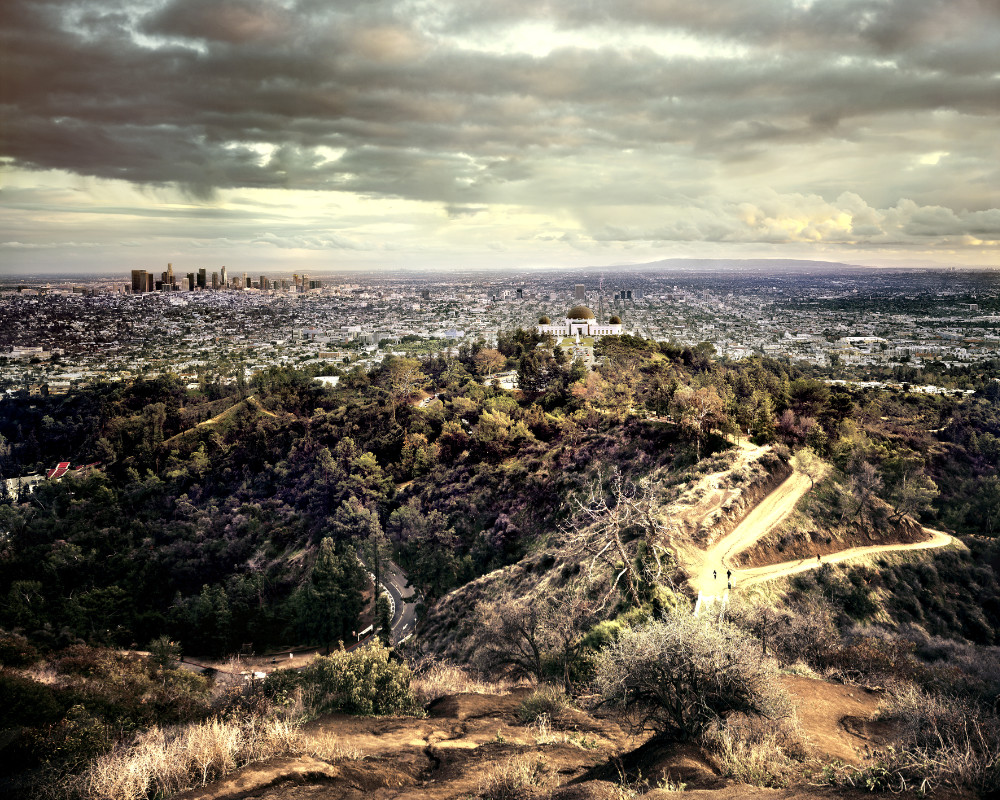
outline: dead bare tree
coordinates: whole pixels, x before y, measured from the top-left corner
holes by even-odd
[[[480,604],[476,611],[475,640],[478,666],[490,674],[507,673],[543,680],[549,664],[558,665],[566,689],[571,687],[573,671],[583,649],[585,635],[598,620],[596,605],[588,595],[586,587],[575,584],[540,595],[518,597],[509,589],[494,601]]]
[[[639,588],[644,580],[660,583],[668,582],[673,562],[672,554],[664,544],[667,540],[665,523],[656,515],[655,492],[648,477],[636,483],[627,482],[617,466],[611,474],[609,491],[605,491],[600,480],[593,482],[584,496],[574,498],[575,514],[566,530],[569,547],[589,556],[588,574],[593,577],[602,563],[610,568],[614,576],[599,603],[599,609],[604,607],[623,582],[630,600],[636,606],[641,604]],[[647,564],[637,559],[637,547],[631,544],[636,539],[644,541]]]

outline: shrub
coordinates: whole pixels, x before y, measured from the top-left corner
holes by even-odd
[[[799,730],[788,720],[769,721],[763,725],[759,720],[752,721],[741,715],[738,719],[733,719],[724,724],[713,724],[705,733],[702,741],[722,775],[744,784],[772,788],[785,787],[795,766],[793,757],[800,758],[805,757]]]
[[[954,698],[928,694],[909,684],[890,688],[883,703],[879,719],[891,722],[899,733],[896,745],[883,748],[871,754],[870,765],[864,769],[846,768],[826,771],[828,782],[866,788],[871,791],[901,791],[914,787],[923,793],[940,785],[992,795],[1000,789],[1000,720],[995,713],[982,710]]]
[[[411,712],[417,707],[410,688],[410,672],[408,667],[390,659],[390,651],[377,641],[349,652],[342,650],[325,657],[318,657],[300,673],[304,699],[307,708],[316,713],[342,712],[363,715],[382,715]],[[265,689],[272,680],[270,675],[265,682]],[[284,677],[275,680],[286,681],[291,679]]]
[[[49,727],[42,736],[36,738],[35,748],[44,759],[51,765],[67,771],[74,771],[84,766],[87,762],[110,749],[115,744],[111,727],[94,716],[81,705],[74,705],[67,713],[64,719],[58,724]]]
[[[62,710],[52,688],[28,678],[4,673],[0,673],[0,728],[23,726],[39,726],[56,720]]]
[[[848,645],[832,649],[825,657],[823,666],[836,669],[846,677],[855,680],[890,680],[909,679],[913,677],[916,666],[916,662],[912,655],[914,647],[913,643],[897,639],[891,640],[865,636]]]
[[[669,733],[684,739],[696,736],[726,713],[739,712],[776,718],[789,714],[788,698],[777,688],[775,664],[761,659],[757,649],[744,633],[731,626],[683,613],[675,613],[642,628],[628,631],[597,658],[596,687],[604,700],[635,714],[636,725],[663,734]]]
[[[525,723],[533,722],[544,714],[550,719],[555,719],[563,709],[569,705],[569,701],[564,691],[560,688],[549,684],[545,684],[539,687],[521,702],[517,713],[520,720]]]
[[[5,667],[21,668],[29,666],[39,660],[40,655],[37,649],[22,635],[14,633],[0,632],[0,667]]]

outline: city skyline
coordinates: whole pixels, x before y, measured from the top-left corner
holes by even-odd
[[[995,133],[1000,112],[1000,11],[995,2],[877,2],[866,0],[690,3],[682,2],[419,3],[400,0],[370,4],[226,0],[208,5],[188,0],[102,0],[78,8],[16,0],[0,11],[0,44],[6,54],[0,90],[0,276],[24,272],[157,273],[172,262],[185,273],[228,264],[235,274],[414,269],[485,269],[639,264],[670,258],[792,258],[877,266],[993,266],[1000,263],[1000,171]]]

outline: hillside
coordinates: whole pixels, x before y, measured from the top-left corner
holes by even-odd
[[[94,388],[59,398],[17,398],[0,406],[4,462],[21,474],[58,452],[101,468],[40,484],[33,495],[0,502],[0,602],[5,630],[0,631],[0,763],[13,772],[9,786],[73,786],[110,756],[142,746],[175,724],[174,759],[183,762],[181,743],[208,730],[276,731],[277,741],[204,771],[217,777],[275,754],[329,759],[340,745],[303,744],[302,721],[356,698],[364,673],[337,673],[322,656],[289,660],[288,652],[340,652],[373,622],[372,636],[400,644],[391,655],[372,644],[349,653],[412,668],[415,687],[436,669],[460,666],[483,685],[504,681],[568,693],[594,731],[628,727],[629,708],[596,710],[590,701],[607,675],[643,675],[641,669],[600,670],[626,645],[674,626],[694,626],[654,663],[687,654],[695,639],[725,634],[701,655],[722,672],[737,640],[750,666],[874,687],[909,687],[920,694],[916,708],[954,708],[989,731],[1000,690],[1000,588],[994,540],[967,537],[965,550],[937,528],[935,517],[988,533],[998,417],[989,397],[908,399],[889,392],[835,388],[777,361],[714,361],[708,348],[686,348],[624,336],[598,342],[599,367],[589,372],[534,332],[503,332],[488,359],[518,370],[522,390],[516,394],[475,380],[482,345],[461,350],[456,359],[391,357],[372,373],[346,373],[335,388],[323,388],[306,372],[276,369],[255,377],[247,391],[210,380],[197,392],[170,378]],[[661,723],[657,747],[679,741],[717,754],[723,746],[775,753],[778,740],[759,741],[738,697],[713,708],[710,724]],[[908,781],[925,768],[940,786],[992,786],[981,770],[996,751],[989,736],[975,742],[975,770],[963,777],[941,767],[957,738],[922,739],[918,732],[897,738],[895,753],[937,759],[932,766],[883,759],[893,780]],[[410,716],[400,730],[414,742],[392,773],[413,788],[428,775],[429,741]],[[607,733],[602,768],[586,747],[559,762],[570,779],[605,780],[610,750],[640,747]],[[390,559],[402,569],[372,620],[369,571]],[[456,753],[507,758],[479,729]],[[373,765],[334,758],[348,785]],[[346,736],[376,734],[373,722],[339,720]],[[271,672],[282,658],[286,666],[260,684],[249,672]],[[478,769],[474,760],[456,766],[455,779]],[[195,673],[194,662],[221,665],[219,672]],[[927,725],[955,733],[947,719],[934,717]],[[501,708],[485,716],[516,728]],[[405,698],[410,678],[400,672],[396,689]],[[854,779],[833,770],[839,792]],[[435,398],[424,406],[407,401],[419,392]],[[403,701],[379,713],[413,712]]]

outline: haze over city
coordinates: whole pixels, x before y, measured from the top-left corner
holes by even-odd
[[[11,0],[0,11],[0,120],[3,193],[0,202],[0,272],[112,272],[177,265],[286,270],[572,266],[641,263],[666,258],[807,258],[866,265],[979,266],[997,264],[1000,213],[997,132],[1000,109],[1000,21],[996,1],[906,2],[640,2],[384,2],[105,0],[79,5]]]

